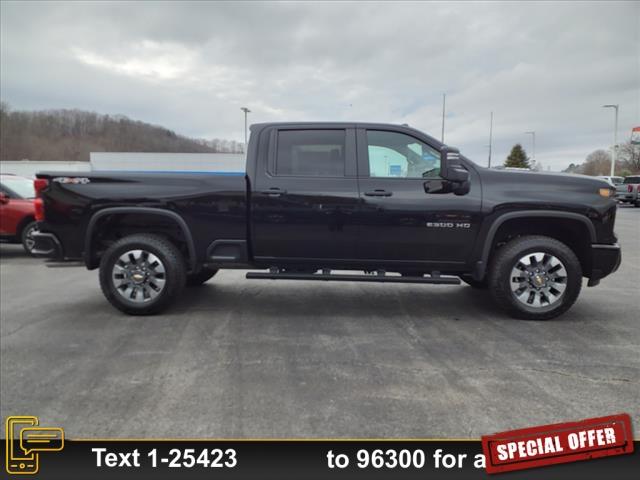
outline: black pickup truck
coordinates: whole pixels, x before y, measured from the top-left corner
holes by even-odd
[[[500,306],[519,319],[551,319],[566,311],[577,300],[584,276],[592,287],[618,267],[622,255],[613,230],[616,212],[615,190],[602,180],[582,176],[493,170],[477,166],[454,149],[409,126],[356,123],[269,123],[252,125],[245,172],[141,172],[39,173],[35,182],[39,225],[34,254],[63,259],[83,259],[88,269],[98,269],[103,294],[117,308],[132,315],[160,312],[178,296],[185,285],[201,285],[223,268],[260,270],[247,273],[250,279],[325,280],[439,284],[459,284],[461,280],[475,288],[486,288]]]

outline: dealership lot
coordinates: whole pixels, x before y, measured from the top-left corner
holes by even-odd
[[[640,208],[620,207],[616,227],[624,251],[621,269],[595,288],[585,288],[576,305],[560,319],[546,322],[515,321],[495,309],[485,293],[468,287],[244,280],[244,271],[223,271],[204,286],[187,290],[182,299],[166,314],[153,317],[128,317],[113,309],[101,295],[96,274],[81,267],[47,268],[41,260],[26,257],[19,245],[0,245],[0,328],[1,342],[0,415],[39,415],[43,424],[64,426],[69,437],[442,437],[471,438],[501,430],[627,412],[639,426],[640,362]]]

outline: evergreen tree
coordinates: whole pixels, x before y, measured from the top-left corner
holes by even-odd
[[[520,168],[530,168],[529,160],[524,149],[520,144],[515,144],[512,149],[504,164],[505,167]]]

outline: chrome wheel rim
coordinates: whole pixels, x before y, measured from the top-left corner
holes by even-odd
[[[35,241],[33,237],[34,232],[38,229],[35,226],[28,229],[25,236],[25,245],[29,251],[32,251],[35,245]]]
[[[538,309],[546,308],[555,305],[563,297],[567,284],[567,270],[561,260],[551,254],[542,252],[525,253],[516,263],[511,272],[510,284],[513,295],[520,303],[529,308]]]
[[[137,303],[143,303],[151,301],[161,293],[165,286],[166,281],[164,265],[158,257],[152,253],[141,249],[130,250],[121,255],[115,263],[112,272],[112,280],[118,294],[129,301]]]

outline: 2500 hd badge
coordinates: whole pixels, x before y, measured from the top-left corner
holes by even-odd
[[[452,222],[428,222],[427,221],[426,226],[432,228],[471,228],[471,224],[470,223]]]

